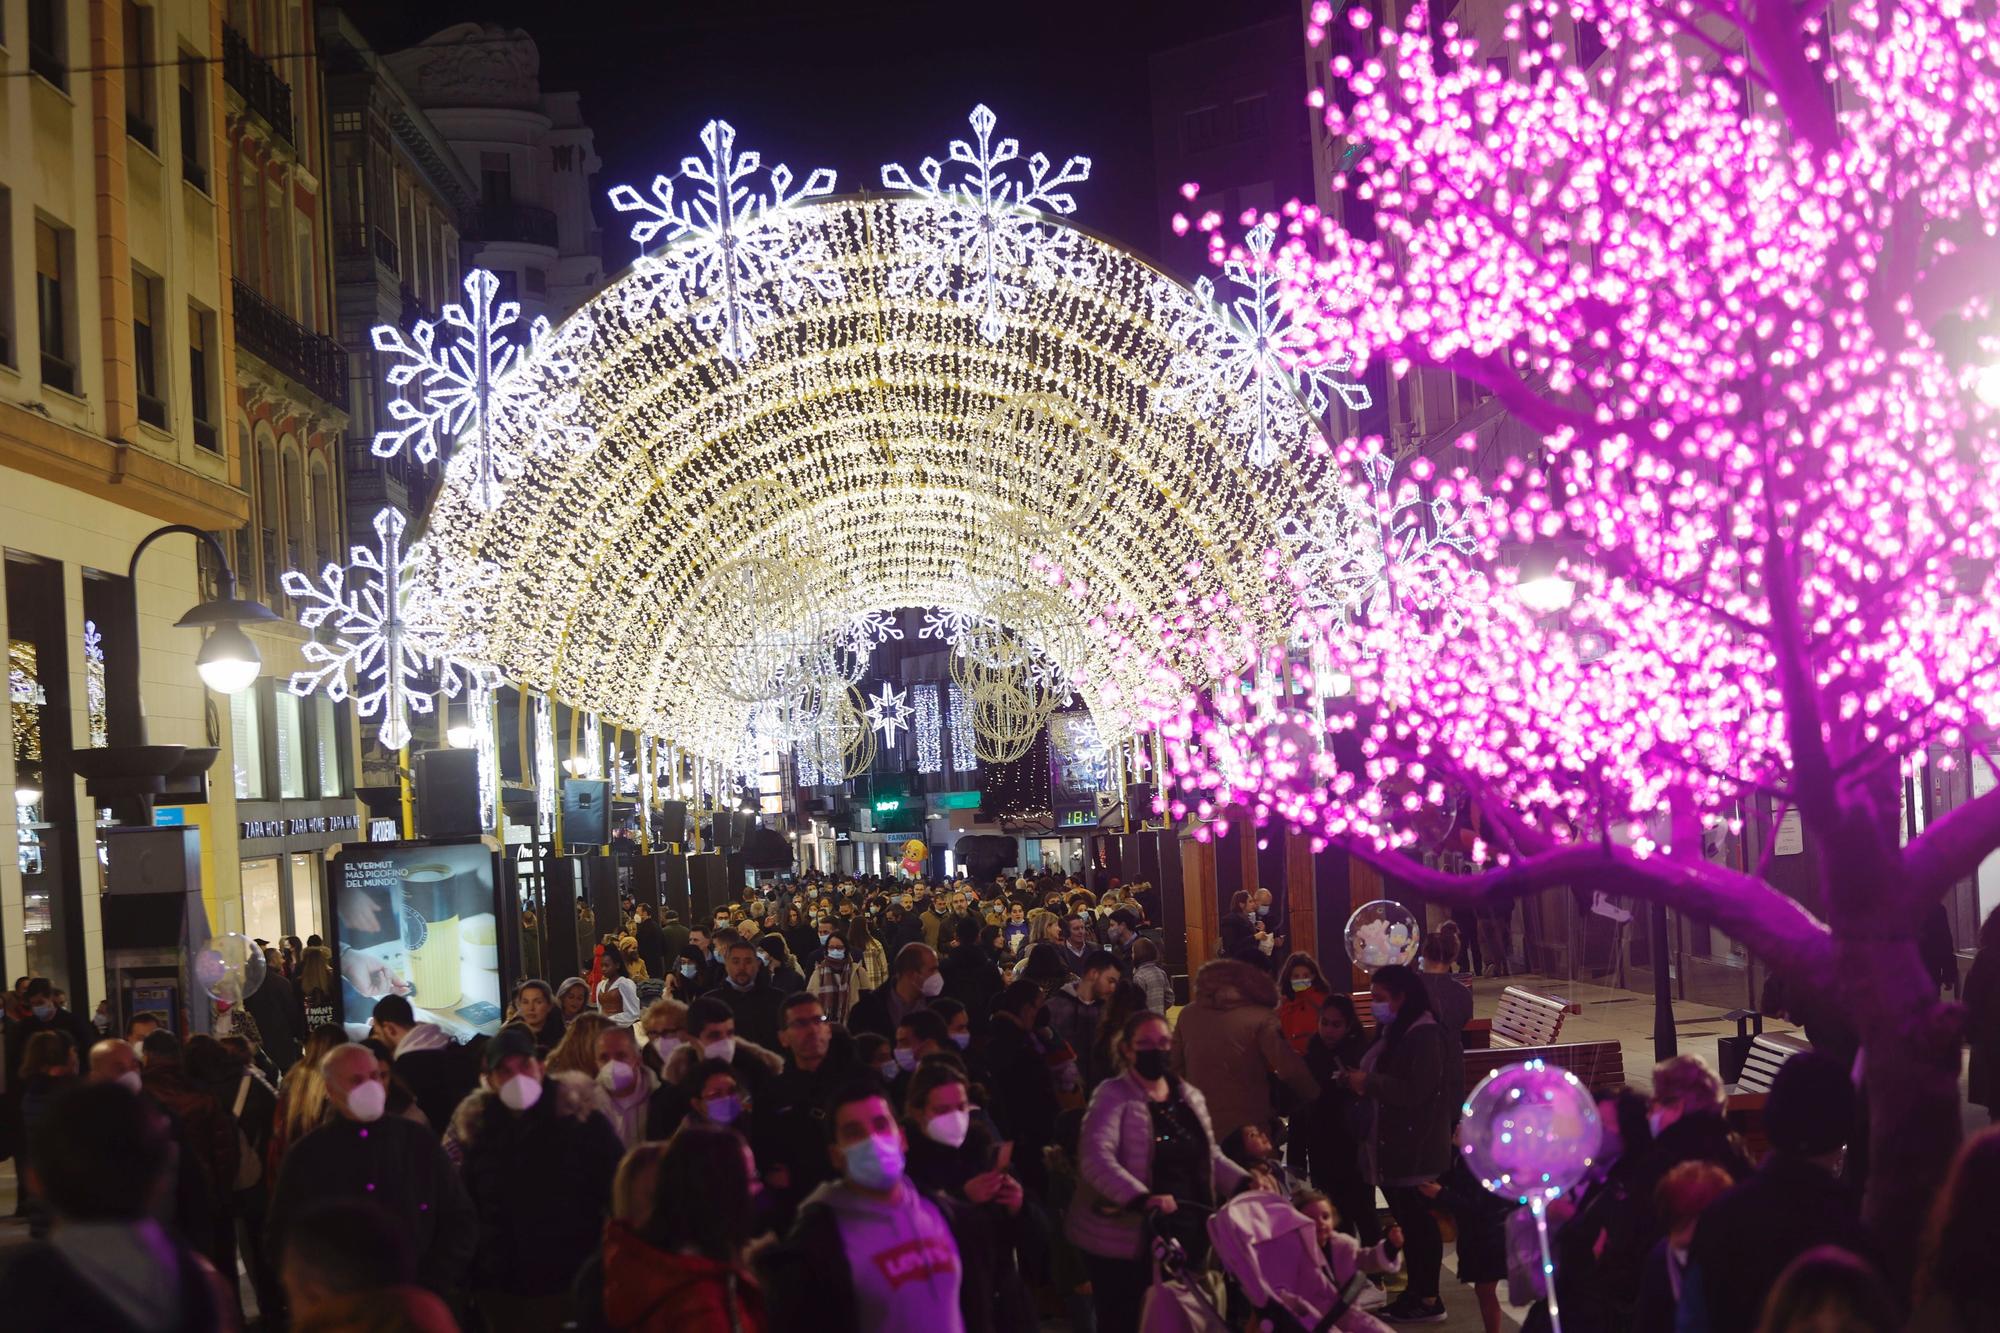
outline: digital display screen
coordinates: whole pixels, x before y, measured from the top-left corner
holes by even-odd
[[[482,841],[459,844],[372,843],[343,846],[329,861],[339,944],[343,1023],[352,1037],[365,1037],[376,1001],[391,993],[407,996],[419,1022],[434,1022],[457,1042],[497,1032],[502,1019],[496,854]]]

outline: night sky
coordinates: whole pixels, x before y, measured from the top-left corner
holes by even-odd
[[[880,187],[880,164],[897,160],[913,171],[924,155],[943,156],[949,138],[969,135],[966,114],[983,100],[999,115],[999,132],[1020,137],[1024,153],[1091,156],[1092,178],[1077,191],[1079,221],[1150,254],[1156,250],[1162,201],[1153,180],[1147,56],[1154,51],[1300,10],[1295,0],[1095,0],[976,5],[935,0],[736,0],[572,0],[568,3],[440,0],[367,1],[343,6],[379,51],[397,50],[459,20],[526,28],[539,46],[544,91],[578,90],[604,166],[597,182],[608,272],[621,270],[635,251],[602,192],[619,183],[643,184],[697,149],[701,124],[718,115],[738,127],[738,143],[803,173],[821,165],[837,168],[841,192]]]

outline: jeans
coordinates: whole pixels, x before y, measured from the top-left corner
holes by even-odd
[[[1444,1240],[1428,1199],[1412,1186],[1384,1186],[1382,1192],[1398,1224],[1402,1227],[1405,1237],[1405,1269],[1408,1280],[1407,1292],[1411,1299],[1438,1299]]]

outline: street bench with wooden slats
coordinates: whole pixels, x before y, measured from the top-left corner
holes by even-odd
[[[1508,986],[1503,990],[1501,1000],[1492,1023],[1491,1040],[1493,1049],[1554,1046],[1558,1043],[1565,1017],[1576,1009],[1562,1000],[1534,993],[1518,987]]]
[[[1490,1049],[1468,1050],[1464,1053],[1465,1084],[1468,1091],[1494,1070],[1536,1059],[1550,1065],[1567,1069],[1594,1094],[1603,1094],[1623,1086],[1625,1082],[1622,1048],[1616,1039],[1537,1046],[1496,1047]]]
[[[1757,1161],[1770,1146],[1763,1124],[1768,1094],[1778,1070],[1792,1056],[1812,1049],[1810,1042],[1798,1035],[1786,1033],[1759,1033],[1754,1038],[1737,1081],[1730,1088],[1725,1100],[1725,1117],[1730,1127],[1743,1138],[1746,1152],[1752,1161]]]

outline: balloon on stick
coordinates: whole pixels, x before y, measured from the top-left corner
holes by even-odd
[[[1402,903],[1384,899],[1366,903],[1354,911],[1345,927],[1345,947],[1353,965],[1371,975],[1382,966],[1409,965],[1416,959],[1421,943],[1421,930],[1415,916]]]

